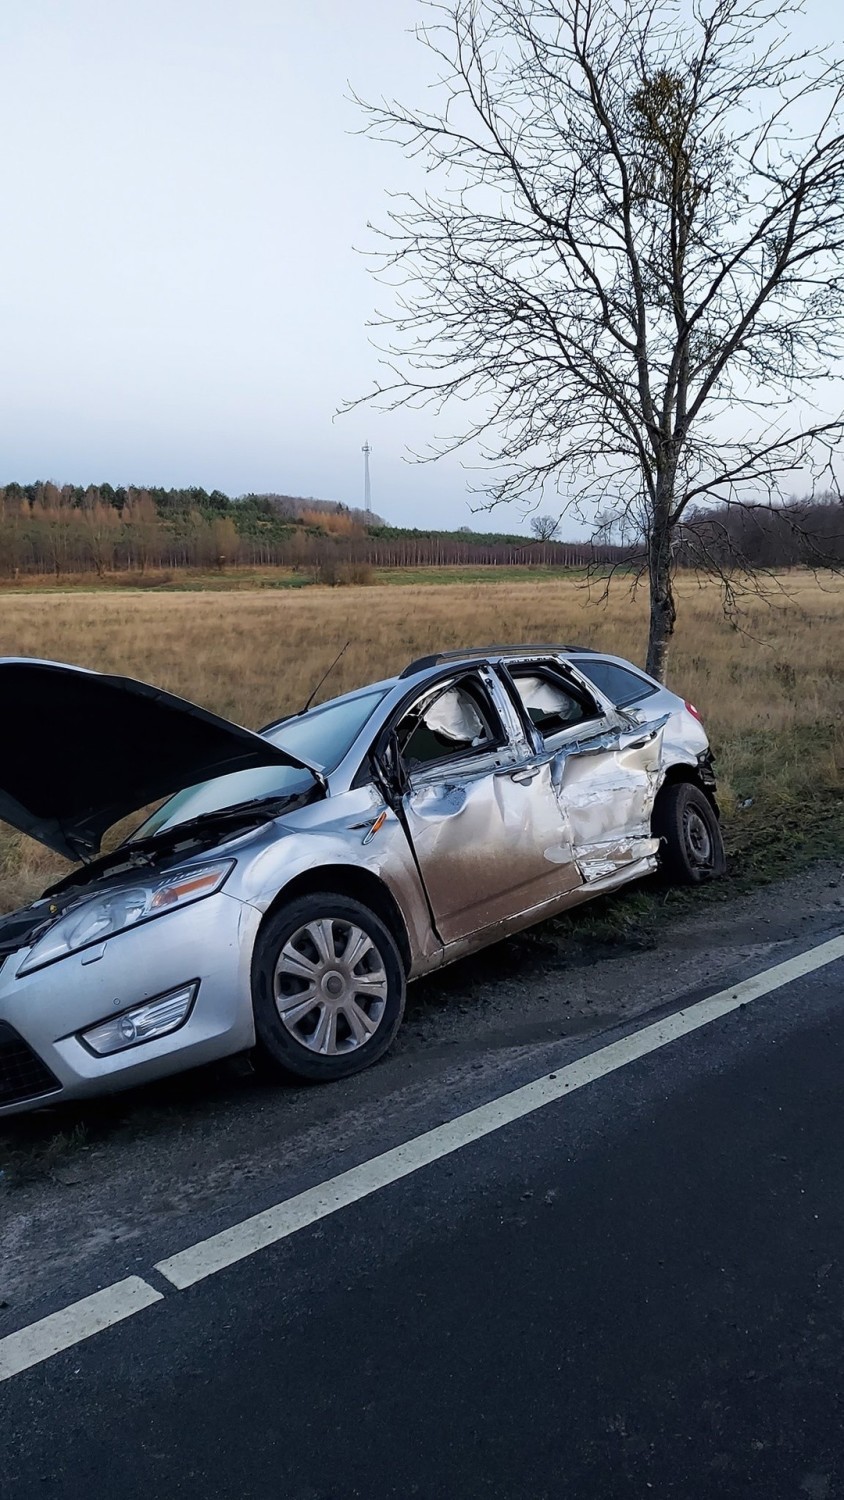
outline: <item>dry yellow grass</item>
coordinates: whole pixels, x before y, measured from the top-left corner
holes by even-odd
[[[283,592],[47,594],[0,594],[0,652],[64,660],[148,679],[252,727],[299,706],[345,640],[352,643],[320,696],[329,696],[400,669],[410,658],[431,651],[494,641],[570,641],[599,647],[642,662],[645,643],[645,604],[617,585],[603,606],[575,580]],[[832,579],[822,588],[811,575],[791,574],[776,608],[754,601],[739,633],[724,619],[716,587],[687,578],[681,586],[679,623],[668,682],[699,705],[715,745],[728,824],[737,800],[755,799],[748,825],[771,828],[787,817],[811,819],[839,794],[844,753],[844,580]],[[29,841],[8,833],[0,835],[0,907],[20,906],[60,870],[62,863]],[[56,725],[56,753],[61,754],[62,727]]]

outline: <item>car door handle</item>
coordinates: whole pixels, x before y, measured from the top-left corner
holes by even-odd
[[[641,727],[622,730],[618,739],[618,749],[623,750],[640,748],[654,741],[668,722],[670,715],[665,715],[657,719],[643,723]]]
[[[539,766],[521,767],[515,769],[505,768],[495,774],[502,776],[507,776],[509,779],[518,784],[529,784],[538,775],[541,768]]]
[[[642,748],[657,738],[659,730],[649,728],[645,730],[632,730],[623,734],[619,738],[619,750]]]

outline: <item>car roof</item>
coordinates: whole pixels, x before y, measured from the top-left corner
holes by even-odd
[[[528,658],[536,656],[570,656],[591,655],[626,664],[626,659],[616,657],[597,648],[579,645],[554,643],[518,643],[514,644],[494,644],[433,653],[413,660],[397,675],[365,684],[358,688],[314,704],[306,712],[314,715],[323,709],[354,700],[378,692],[385,696],[408,679],[436,674],[436,668],[470,666],[489,660],[499,660],[503,658]],[[266,734],[299,717],[297,712],[283,716],[264,725],[258,733]]]
[[[421,657],[408,664],[399,675],[399,681],[441,665],[458,664],[463,661],[470,662],[492,658],[499,659],[506,656],[567,655],[574,653],[594,654],[595,648],[555,643],[520,643],[516,644],[495,644],[479,647],[447,651]]]

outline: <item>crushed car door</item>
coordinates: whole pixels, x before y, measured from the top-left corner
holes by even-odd
[[[557,663],[530,662],[510,665],[508,671],[522,708],[552,758],[551,778],[558,800],[563,829],[562,840],[570,845],[572,859],[587,883],[608,877],[621,867],[655,855],[659,842],[651,834],[651,816],[661,774],[663,733],[668,714],[634,726],[619,711],[602,708],[581,678]]]
[[[573,864],[570,843],[563,844],[558,795],[552,781],[553,757],[530,757],[515,720],[508,717],[509,705],[490,675],[474,672],[428,690],[403,715],[397,727],[398,746],[408,779],[402,802],[405,822],[440,937],[446,944],[480,932],[520,913],[555,901],[582,881]]]
[[[669,715],[633,729],[621,728],[567,745],[556,752],[552,775],[565,825],[564,838],[570,839],[574,861],[586,883],[603,879],[625,866],[656,855],[658,843],[651,830],[651,817],[660,779],[663,731]]]

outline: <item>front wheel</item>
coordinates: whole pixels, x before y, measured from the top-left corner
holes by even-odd
[[[661,840],[659,856],[660,869],[668,879],[681,884],[698,884],[722,876],[726,870],[726,857],[720,825],[714,808],[704,792],[694,784],[682,782],[666,785],[658,795],[652,821],[653,833]]]
[[[395,941],[383,922],[363,904],[339,894],[316,893],[296,898],[269,918],[259,935],[253,962],[252,987],[258,1056],[271,1070],[317,1081],[330,1081],[350,1076],[378,1060],[392,1043],[403,1016],[405,997],[405,972]]]

